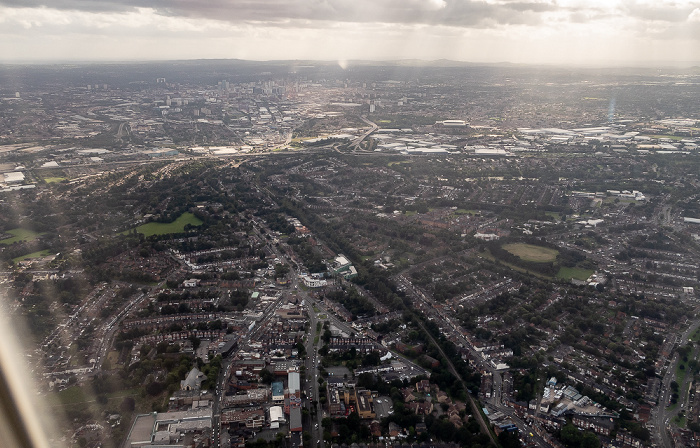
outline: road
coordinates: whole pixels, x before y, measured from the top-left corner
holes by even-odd
[[[223,359],[222,365],[217,382],[216,390],[212,407],[213,446],[219,448],[221,443],[221,425],[220,421],[221,409],[221,399],[225,391],[227,381],[231,373],[231,367],[230,358]],[[282,304],[284,296],[280,296],[277,300],[271,303],[265,310],[263,316],[251,332],[249,332],[239,340],[238,346],[238,350],[246,350],[250,341],[256,339],[262,330],[275,312],[279,309]]]
[[[316,332],[316,326],[319,321],[313,308],[313,304],[306,295],[304,300],[308,310],[310,325],[306,347],[307,353],[307,357],[305,363],[306,368],[305,389],[307,397],[307,404],[311,417],[312,426],[309,430],[312,440],[312,446],[324,447],[322,420],[323,416],[323,409],[318,405],[319,393],[319,384],[318,380],[319,376],[318,367],[320,363],[318,351],[322,343],[320,336],[320,332]],[[319,339],[315,342],[317,335]],[[313,418],[314,414],[316,417],[315,421]],[[307,293],[303,292],[304,296]]]
[[[141,292],[138,296],[128,302],[115,317],[110,320],[99,332],[104,332],[104,336],[97,351],[95,370],[99,372],[102,368],[101,360],[105,358],[109,350],[112,346],[113,339],[121,321],[126,317],[131,309],[145,298],[145,294]]]
[[[358,149],[361,142],[378,129],[378,125],[372,122],[362,115],[360,118],[366,123],[370,125],[371,129],[367,131],[363,134],[351,142],[350,147],[352,149]]]
[[[221,398],[225,390],[226,382],[230,374],[231,365],[229,360],[224,360],[222,364],[218,379],[212,407],[212,419],[213,437],[212,446],[215,448],[219,448],[221,443],[221,426],[220,422]]]
[[[672,392],[670,383],[676,379],[675,374],[679,359],[677,352],[671,360],[663,378],[659,397],[657,405],[652,409],[651,416],[651,421],[653,424],[652,433],[652,437],[656,445],[669,448],[673,446],[669,431],[671,427],[669,423],[671,418],[675,416],[681,409],[677,407],[670,411],[666,408],[670,402]],[[696,320],[680,335],[677,341],[678,346],[683,345],[687,342],[689,337],[696,329],[700,327],[700,320]],[[690,375],[686,375],[685,381],[679,385],[679,394],[678,403],[686,404],[688,396],[688,385]],[[696,357],[698,353],[697,347],[693,352]]]
[[[480,411],[479,407],[474,400],[470,393],[466,393],[472,410],[472,415],[477,418],[483,432],[488,435],[492,443],[497,446],[499,446],[488,423]],[[416,319],[415,322],[417,322],[424,332],[430,339],[432,343],[438,350],[448,365],[448,367],[453,376],[460,382],[465,390],[467,390],[466,384],[459,373],[457,371],[451,361],[444,352],[442,348],[424,326],[420,320]]]
[[[488,403],[494,409],[508,416],[515,425],[525,434],[533,434],[528,441],[542,447],[551,446],[542,437],[514,413],[513,409],[504,405],[502,401],[502,374],[490,363],[485,361],[482,356],[461,333],[460,326],[447,316],[435,302],[405,278],[399,276],[399,281],[405,288],[407,294],[417,303],[422,302],[423,312],[431,317],[442,329],[462,346],[468,349],[473,359],[477,360],[479,369],[486,370],[493,376],[493,394]],[[482,419],[479,424],[488,431],[490,424]],[[461,380],[450,361],[451,372]],[[469,394],[469,398],[473,408],[477,405]],[[479,412],[473,415],[480,415]]]

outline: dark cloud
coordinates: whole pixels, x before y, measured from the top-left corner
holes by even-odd
[[[481,27],[487,24],[539,24],[538,14],[558,8],[555,3],[530,2],[521,0],[496,4],[473,0],[293,0],[286,1],[278,0],[111,0],[104,1],[76,0],[0,0],[0,5],[15,7],[35,7],[42,6],[55,9],[95,12],[121,12],[132,11],[139,7],[155,9],[160,15],[222,20],[230,22],[258,22],[283,24],[289,21],[308,21],[306,26],[313,26],[315,22],[330,22],[420,24],[466,27]]]

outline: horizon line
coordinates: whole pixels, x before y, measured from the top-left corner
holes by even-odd
[[[274,63],[319,63],[331,65],[335,64],[344,69],[350,68],[353,64],[362,65],[389,65],[406,64],[407,66],[420,65],[452,64],[456,65],[489,66],[539,67],[560,68],[587,68],[618,69],[622,68],[653,69],[669,68],[680,69],[689,69],[700,68],[700,61],[610,61],[605,60],[586,62],[540,62],[534,63],[503,61],[478,61],[441,58],[437,59],[408,58],[396,59],[257,59],[226,58],[185,58],[181,59],[66,59],[20,60],[0,60],[0,65],[51,65],[68,64],[91,65],[132,64],[157,63],[164,63],[171,62],[180,63],[200,61],[235,61],[265,64]]]

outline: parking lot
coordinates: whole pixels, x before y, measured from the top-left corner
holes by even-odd
[[[378,418],[383,418],[393,414],[393,402],[389,397],[383,396],[375,399],[374,402],[375,412]]]

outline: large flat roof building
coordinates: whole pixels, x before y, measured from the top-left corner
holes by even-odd
[[[132,448],[154,446],[164,447],[169,446],[184,446],[183,434],[199,433],[211,430],[212,426],[212,411],[210,407],[195,410],[137,415],[123,448]]]
[[[273,406],[269,408],[270,418],[270,429],[279,429],[280,424],[284,424],[286,421],[284,417],[283,410],[281,406]]]
[[[273,402],[283,402],[284,400],[284,387],[282,382],[274,382],[271,384],[272,398]]]
[[[300,376],[298,372],[290,372],[288,375],[288,388],[290,396],[292,395],[296,396],[300,395],[301,391],[300,382]]]
[[[127,438],[124,448],[138,447],[148,445],[151,443],[154,431],[156,420],[156,413],[150,413],[152,414],[140,415],[137,416]]]
[[[4,173],[4,179],[5,183],[9,184],[12,183],[19,183],[23,182],[25,178],[24,173],[18,171],[16,172],[12,172]]]
[[[290,431],[295,432],[301,432],[302,430],[301,408],[292,408],[290,412]]]

